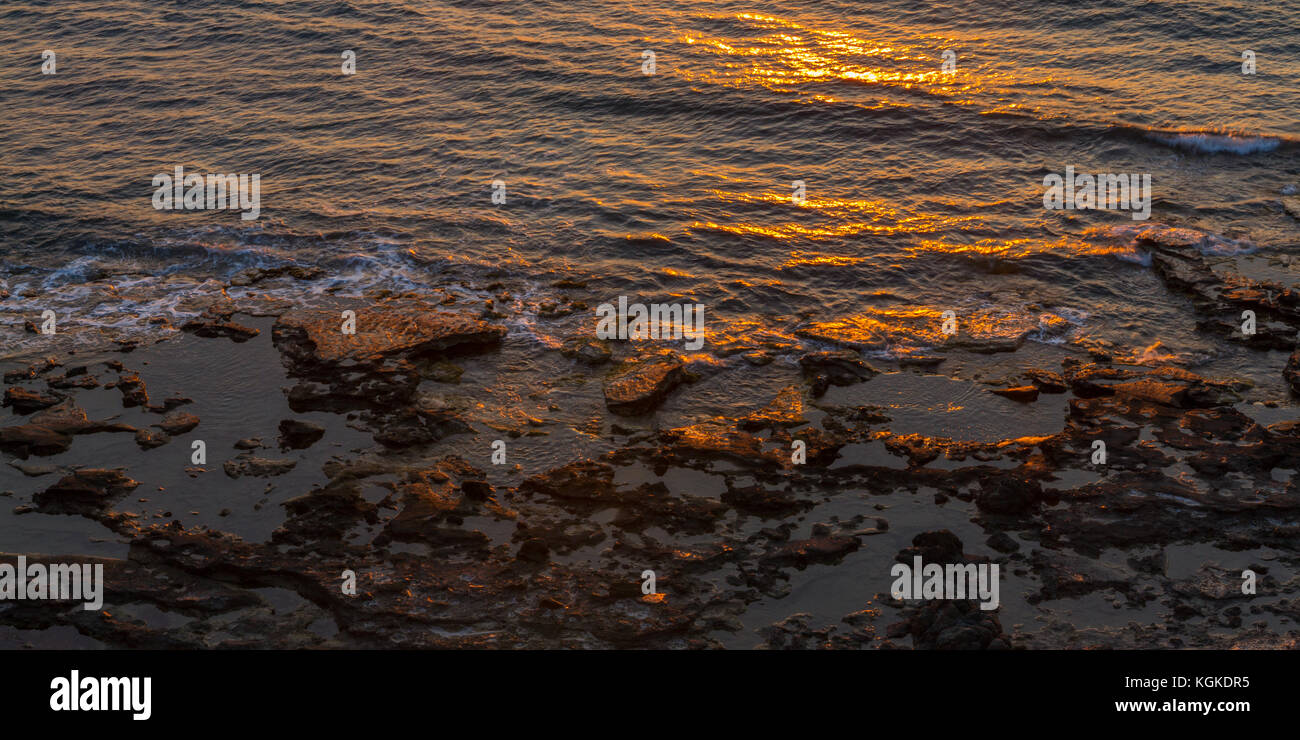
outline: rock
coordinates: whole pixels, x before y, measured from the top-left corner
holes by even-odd
[[[1032,368],[1025,371],[1024,375],[1043,393],[1054,394],[1065,393],[1069,388],[1068,384],[1060,374],[1041,369]]]
[[[88,514],[97,512],[107,507],[113,499],[135,489],[139,484],[127,476],[119,469],[82,469],[62,478],[56,483],[33,497],[33,501],[41,512],[48,513],[75,513]]]
[[[604,381],[604,394],[606,405],[613,413],[632,416],[648,413],[654,410],[672,390],[684,381],[683,363],[675,357],[662,357],[631,363],[611,372]]]
[[[549,548],[543,540],[534,538],[525,541],[520,547],[517,555],[517,559],[527,562],[541,563],[545,562],[549,559],[550,553]]]
[[[450,362],[441,360],[437,362],[417,364],[417,370],[422,377],[436,382],[456,384],[460,382],[464,369]]]
[[[1017,478],[1011,474],[999,477],[982,479],[981,488],[975,500],[979,509],[988,513],[1013,515],[1024,513],[1035,507],[1042,497],[1042,486],[1037,480]]]
[[[227,337],[236,342],[243,342],[260,334],[260,330],[242,325],[220,317],[205,314],[182,325],[181,330],[206,338]]]
[[[64,397],[60,395],[38,392],[19,387],[11,387],[6,389],[3,401],[3,406],[12,407],[17,414],[29,414],[58,404]]]
[[[1296,349],[1290,356],[1283,372],[1283,376],[1294,393],[1300,395],[1300,349]]]
[[[859,549],[860,544],[856,537],[849,536],[823,536],[787,543],[762,558],[764,562],[775,564],[791,564],[802,566],[814,563],[830,563],[839,561],[846,555]]]
[[[467,314],[449,312],[418,301],[393,301],[374,305],[356,310],[355,334],[343,334],[340,312],[317,310],[299,310],[282,315],[276,323],[273,332],[276,344],[294,365],[338,365],[351,362],[366,363],[387,357],[420,355],[466,345],[474,346],[496,344],[505,334],[504,327],[490,324]]]
[[[261,438],[245,438],[235,442],[233,446],[235,449],[244,450],[250,450],[262,448]]]
[[[837,350],[807,353],[798,360],[804,376],[812,382],[813,397],[821,397],[829,385],[845,386],[866,380],[878,375],[880,371],[862,361],[857,351],[847,350]]]
[[[173,396],[164,400],[163,407],[163,411],[171,411],[180,406],[193,403],[193,399],[186,397]]]
[[[754,430],[768,427],[797,426],[807,423],[803,415],[804,409],[802,389],[795,384],[785,388],[765,407],[742,418],[739,423],[740,428]]]
[[[116,386],[123,395],[123,407],[149,406],[149,399],[147,393],[147,388],[143,380],[136,373],[129,373],[119,376]]]
[[[401,410],[384,419],[382,425],[373,434],[375,440],[389,448],[401,449],[430,444],[452,435],[472,432],[473,428],[451,409],[432,409],[418,406]]]
[[[26,458],[27,454],[50,455],[65,451],[70,447],[73,435],[100,432],[136,432],[135,428],[127,424],[90,421],[83,410],[68,398],[59,404],[34,414],[26,425],[0,428],[0,448]]]
[[[279,422],[279,430],[280,434],[279,441],[282,449],[304,449],[309,447],[324,436],[326,428],[320,424],[293,419],[286,419]]]
[[[1019,402],[1024,403],[1032,402],[1037,400],[1039,393],[1039,388],[1033,384],[1028,386],[1024,386],[996,389],[990,389],[991,393]]]
[[[591,365],[598,365],[611,361],[611,351],[606,341],[602,341],[585,335],[577,335],[566,340],[561,347],[560,351],[563,356]]]
[[[138,429],[135,434],[135,442],[143,449],[152,449],[163,445],[170,441],[170,436],[164,432],[156,432],[146,429]]]
[[[31,477],[37,477],[53,473],[58,472],[59,468],[53,465],[46,465],[26,463],[19,461],[11,461],[7,464],[21,472],[26,476]]]
[[[520,486],[520,490],[527,493],[538,493],[561,499],[592,500],[607,500],[616,498],[613,481],[614,469],[610,465],[589,460],[572,462],[566,465],[526,479]]]
[[[30,454],[41,455],[53,455],[66,451],[71,445],[73,437],[36,424],[29,424],[0,428],[0,449],[24,458]]]
[[[730,488],[720,496],[722,502],[740,511],[776,517],[791,515],[815,506],[815,502],[805,499],[797,498],[788,493],[759,486],[749,486],[738,488]]]
[[[227,461],[223,465],[225,473],[230,477],[236,479],[242,476],[263,477],[277,476],[290,471],[295,467],[296,461],[289,459],[267,459],[246,454]]]
[[[1014,552],[1020,549],[1019,543],[1004,532],[996,532],[988,538],[987,543],[990,548],[996,551],[1004,553],[1009,553]]]
[[[289,276],[299,280],[307,280],[314,279],[325,273],[321,268],[296,265],[290,265],[271,268],[252,267],[242,270],[234,275],[230,281],[230,286],[248,286],[264,280],[284,276]]]
[[[339,312],[307,309],[281,315],[273,330],[273,340],[292,376],[301,380],[289,393],[290,408],[298,412],[321,410],[339,411],[366,408],[387,412],[408,406],[414,399],[421,379],[415,365],[440,353],[481,348],[498,343],[505,333],[504,327],[488,323],[465,313],[451,313],[417,299],[378,303],[356,311],[355,334],[344,334]]]
[[[664,453],[685,458],[702,458],[725,457],[752,465],[780,465],[783,453],[779,450],[764,451],[763,441],[755,435],[737,428],[732,421],[724,418],[717,418],[689,426],[662,431],[659,436],[665,446]]]
[[[1281,198],[1285,211],[1294,218],[1300,219],[1300,198],[1292,197]]]
[[[963,551],[963,544],[959,538],[948,529],[921,532],[913,537],[911,546],[900,551],[894,558],[898,562],[910,565],[918,555],[923,561],[945,564],[956,564],[969,562]]]
[[[100,382],[95,376],[86,374],[86,367],[72,369],[62,375],[49,378],[47,382],[52,389],[92,389],[100,386]]]
[[[1109,387],[1115,393],[1126,398],[1133,398],[1147,402],[1177,408],[1205,408],[1230,404],[1237,400],[1236,395],[1222,385],[1208,383],[1198,378],[1189,382],[1185,380],[1165,381],[1148,378],[1129,382],[1113,384]]]
[[[491,541],[481,532],[458,527],[462,518],[475,512],[477,504],[466,496],[463,483],[458,486],[452,479],[451,473],[459,479],[463,476],[482,476],[482,473],[458,458],[448,457],[431,469],[411,472],[397,491],[400,497],[401,510],[385,524],[383,535],[376,541],[382,544],[389,540],[404,542],[418,542],[440,548],[479,549],[486,547]]]
[[[984,611],[976,601],[954,601],[942,600],[926,602],[902,624],[902,634],[911,634],[916,649],[939,650],[964,650],[1009,649],[1011,639],[1003,632],[995,611]],[[892,624],[890,634],[895,634]]]
[[[193,430],[200,422],[199,416],[184,412],[174,411],[163,418],[160,423],[152,425],[161,429],[170,436],[177,436]]]

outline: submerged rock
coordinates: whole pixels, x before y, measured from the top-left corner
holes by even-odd
[[[778,548],[764,557],[763,562],[774,564],[791,564],[802,566],[817,563],[830,563],[839,561],[846,555],[859,549],[860,543],[856,537],[827,535],[788,543]]]
[[[174,411],[166,416],[160,423],[152,425],[161,429],[165,433],[172,436],[176,436],[190,431],[197,427],[200,422],[199,417],[193,414],[178,411]]]
[[[600,340],[584,335],[579,335],[567,339],[561,347],[560,351],[563,356],[591,365],[598,365],[611,361],[611,352],[608,342]]]
[[[247,454],[226,461],[223,466],[225,473],[232,478],[238,478],[243,476],[264,477],[278,476],[292,470],[296,465],[296,461],[289,459],[273,459],[257,457]]]

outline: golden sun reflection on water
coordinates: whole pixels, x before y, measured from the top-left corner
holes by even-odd
[[[909,35],[888,40],[869,38],[846,31],[818,28],[795,21],[761,14],[743,13],[732,16],[706,16],[713,19],[736,20],[767,34],[756,38],[739,39],[690,33],[678,35],[677,41],[701,50],[701,56],[715,63],[699,71],[688,66],[675,70],[687,80],[704,84],[737,87],[759,86],[782,93],[797,93],[817,102],[845,102],[844,97],[800,88],[825,81],[846,81],[908,90],[914,89],[948,98],[969,98],[981,92],[989,81],[1003,82],[1001,74],[987,72],[974,76],[961,67],[948,73],[940,67],[940,51],[961,44],[970,46],[973,40],[933,35]],[[847,101],[858,104],[909,106],[902,100],[871,101],[865,99]]]

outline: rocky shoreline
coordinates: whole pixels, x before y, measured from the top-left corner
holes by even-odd
[[[6,372],[0,447],[7,459],[8,528],[81,517],[98,525],[126,550],[121,557],[77,556],[105,566],[105,607],[93,612],[58,603],[0,604],[0,639],[41,646],[49,628],[69,628],[92,645],[120,647],[607,648],[1293,648],[1300,633],[1299,512],[1300,423],[1256,418],[1244,381],[1206,377],[1172,365],[1124,365],[1103,353],[1061,355],[1058,367],[1022,365],[993,384],[962,381],[990,408],[1026,409],[1060,401],[1059,431],[978,441],[894,430],[889,406],[872,400],[886,376],[904,382],[941,373],[945,355],[885,367],[852,348],[752,349],[737,361],[769,372],[776,391],[740,414],[693,413],[682,424],[663,419],[666,403],[726,390],[731,366],[680,354],[670,347],[598,341],[580,333],[549,351],[548,394],[581,393],[586,423],[522,416],[506,426],[485,421],[481,400],[439,392],[482,369],[507,367],[538,349],[511,347],[504,315],[491,300],[477,306],[449,296],[385,296],[308,309],[218,300],[182,326],[192,351],[239,357],[274,350],[280,379],[248,372],[244,404],[275,393],[291,412],[268,429],[224,429],[230,448],[212,443],[208,410],[187,391],[156,393],[144,358],[157,347],[126,347],[110,358],[51,357]],[[1190,296],[1201,330],[1262,351],[1291,351],[1283,380],[1300,394],[1300,291],[1218,272],[1175,234],[1160,232],[1142,242],[1166,285]],[[940,562],[999,562],[1006,576],[1002,609],[982,612],[973,601],[900,602],[888,595],[889,566],[917,555]],[[256,516],[276,522],[264,542],[209,524],[186,523],[141,494],[161,462],[185,472],[216,510],[249,504],[227,493],[237,481],[266,485]],[[548,434],[567,459],[497,465],[493,453]],[[117,467],[81,466],[78,449],[108,438],[130,440],[138,454]],[[1021,343],[957,338],[951,351],[1018,357]],[[575,283],[551,309],[556,317],[584,310],[591,299]],[[1,556],[67,562],[70,554],[31,547]],[[302,490],[283,491],[277,482],[300,473],[324,477]],[[1257,312],[1259,331],[1251,337],[1233,329],[1241,310]],[[207,464],[183,464],[195,439],[207,439]],[[1240,592],[1245,567],[1259,575],[1257,595]],[[238,276],[230,286],[305,275]],[[345,428],[353,450],[327,449]],[[355,595],[341,587],[344,572],[356,574]],[[99,414],[108,391],[121,409]],[[643,591],[645,570],[654,571],[655,592]],[[534,393],[558,415],[564,403]],[[341,331],[351,310],[356,334]]]

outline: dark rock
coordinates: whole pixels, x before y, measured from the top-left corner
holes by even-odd
[[[19,387],[11,387],[6,389],[2,406],[8,407],[12,406],[15,412],[19,414],[29,414],[58,404],[64,398],[62,395],[42,393]]]
[[[208,315],[204,315],[188,321],[181,326],[182,330],[206,338],[226,337],[236,342],[246,341],[258,335],[260,330],[239,324],[224,318]]]
[[[862,361],[858,353],[850,349],[809,353],[802,356],[799,361],[802,372],[812,385],[814,397],[821,397],[829,385],[845,386],[866,380],[878,375],[880,371]]]
[[[163,445],[170,441],[170,436],[164,432],[156,432],[146,429],[138,429],[135,434],[135,441],[142,449],[152,449]]]
[[[273,340],[292,376],[301,380],[289,393],[290,407],[296,411],[327,410],[338,411],[369,407],[384,412],[412,404],[420,378],[415,363],[449,351],[475,350],[498,343],[505,333],[503,326],[490,324],[467,314],[449,312],[417,299],[381,302],[356,311],[355,334],[344,334],[339,311],[313,310],[294,311],[281,316],[273,328]]]
[[[295,467],[296,461],[289,459],[271,459],[257,457],[247,454],[240,456],[225,462],[223,466],[225,473],[232,478],[238,478],[242,476],[265,477],[277,476],[290,471]]]
[[[128,373],[119,376],[116,386],[123,395],[123,407],[148,406],[149,400],[145,383],[136,373]]]
[[[526,479],[520,486],[520,490],[529,493],[538,493],[561,499],[596,500],[606,500],[615,498],[615,487],[613,483],[614,469],[610,465],[589,460],[572,462],[566,465]]]
[[[996,551],[1004,553],[1009,553],[1014,552],[1020,549],[1020,544],[1004,532],[996,532],[988,538],[987,543],[989,547]]]
[[[174,411],[163,418],[160,423],[152,425],[161,429],[167,434],[171,436],[177,436],[193,430],[200,422],[199,417],[195,415],[184,412]]]
[[[54,455],[65,451],[71,446],[72,437],[43,426],[32,424],[0,428],[0,449],[25,458],[30,454],[41,455]]]
[[[977,505],[981,510],[989,513],[1014,515],[1024,513],[1034,508],[1042,497],[1042,486],[1038,481],[1016,477],[1012,474],[981,480],[981,488],[975,499]]]
[[[539,539],[528,539],[520,546],[517,557],[520,560],[537,563],[545,562],[549,559],[550,551],[545,542]]]
[[[568,358],[577,360],[590,365],[599,365],[610,361],[611,351],[607,342],[583,335],[577,335],[566,340],[561,347],[560,351],[562,355]]]
[[[775,550],[763,558],[765,562],[777,564],[792,564],[802,566],[814,563],[828,563],[837,562],[846,555],[859,549],[860,543],[857,538],[850,536],[824,536],[791,542]]]
[[[1032,368],[1024,372],[1025,377],[1043,393],[1054,394],[1064,393],[1070,388],[1062,376],[1053,372],[1036,368]]]
[[[287,418],[279,423],[279,430],[280,434],[279,441],[282,449],[304,449],[309,447],[324,436],[326,430],[324,426],[316,423]]]
[[[86,514],[98,512],[106,507],[116,498],[136,488],[139,484],[127,476],[119,469],[82,469],[64,477],[50,487],[34,496],[33,501],[43,513],[77,513]]]
[[[1300,349],[1298,349],[1289,356],[1288,361],[1283,372],[1283,376],[1294,393],[1300,394]]]
[[[430,444],[452,435],[472,432],[473,428],[466,422],[449,409],[429,409],[421,407],[400,410],[383,419],[373,436],[380,443],[389,448],[402,449]]]
[[[325,272],[321,268],[297,265],[290,265],[271,268],[250,267],[240,271],[231,278],[230,285],[235,286],[248,286],[264,280],[284,276],[288,276],[300,280],[308,280],[317,278]]]

